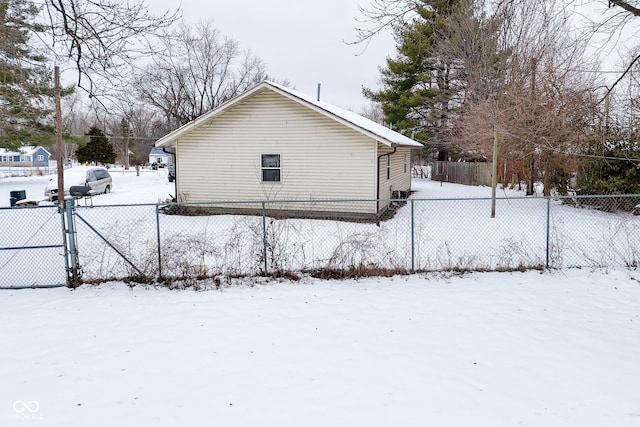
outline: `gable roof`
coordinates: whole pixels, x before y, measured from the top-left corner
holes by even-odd
[[[250,97],[259,91],[267,89],[273,91],[316,111],[342,124],[362,133],[387,146],[397,145],[417,147],[423,147],[422,144],[384,126],[352,112],[322,101],[318,101],[314,98],[294,90],[266,80],[238,96],[168,134],[156,141],[156,147],[167,147],[175,145],[177,139],[208,122],[226,110]]]
[[[5,148],[0,148],[0,154],[5,155],[31,155],[35,154],[38,150],[42,150],[46,152],[50,156],[50,152],[45,148],[41,146],[23,146],[18,148],[18,151],[12,151]]]
[[[163,148],[159,148],[153,147],[155,148],[151,148],[149,155],[158,156],[170,156],[171,154],[166,152],[161,149]]]

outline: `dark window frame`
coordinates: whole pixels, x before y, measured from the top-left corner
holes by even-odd
[[[281,182],[282,157],[280,153],[262,153],[261,156],[261,183],[274,183]]]

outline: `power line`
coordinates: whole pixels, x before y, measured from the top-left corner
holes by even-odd
[[[556,70],[563,71],[572,72],[587,73],[608,74],[620,74],[624,72],[624,70],[606,70],[590,69],[592,70],[587,69],[571,68],[567,68],[555,67]]]
[[[162,137],[136,137],[132,136],[128,137],[124,136],[111,136],[107,135],[105,136],[109,139],[115,139],[122,140],[129,139],[133,141],[134,140],[143,140],[156,141],[160,139]],[[90,135],[69,135],[76,138],[81,138],[90,137]]]
[[[623,157],[604,156],[598,155],[592,155],[576,153],[563,153],[563,154],[579,156],[580,157],[584,157],[600,159],[609,160],[618,160],[625,161],[636,162],[640,163],[640,159],[637,158]]]
[[[556,154],[562,154],[570,156],[582,157],[599,159],[606,160],[612,160],[627,161],[640,164],[640,158],[621,157],[598,155],[587,154],[571,152],[563,151],[553,148],[552,147],[552,151]],[[543,145],[518,136],[507,131],[503,129],[499,129],[499,132],[505,134],[521,141],[527,144],[533,145],[537,149],[546,149],[547,147]],[[535,150],[528,154],[534,154]]]

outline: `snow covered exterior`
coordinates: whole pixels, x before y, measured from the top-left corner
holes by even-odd
[[[411,189],[411,151],[423,147],[420,143],[356,114],[271,82],[264,81],[244,93],[157,141],[156,147],[173,147],[176,151],[177,192],[181,201],[197,201],[244,200],[249,201],[276,200],[388,199]],[[353,205],[353,213],[376,214],[385,209],[385,204],[370,203]]]
[[[16,151],[10,151],[0,147],[0,166],[15,166],[38,167],[49,167],[49,160],[51,156],[50,152],[41,146],[34,147],[32,146],[25,146]]]

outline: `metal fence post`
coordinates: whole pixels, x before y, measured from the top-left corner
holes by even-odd
[[[157,244],[158,266],[158,281],[162,281],[163,276],[162,271],[161,245],[160,223],[159,210],[159,206],[157,203],[155,206],[156,222]]]
[[[415,273],[415,216],[414,203],[414,199],[411,199],[411,273]]]
[[[546,261],[545,268],[549,270],[550,258],[550,210],[551,202],[550,204],[551,199],[550,196],[547,196],[547,207],[546,230]]]
[[[263,234],[263,249],[264,271],[264,275],[267,276],[268,274],[267,251],[267,240],[266,217],[266,205],[265,207],[266,202],[264,200],[262,203],[262,212]]]
[[[70,260],[70,269],[67,276],[68,286],[75,287],[80,284],[80,278],[76,234],[74,224],[74,208],[73,206],[74,200],[70,198],[64,200],[63,204],[65,208],[67,223],[67,235]]]
[[[67,228],[65,219],[66,213],[65,208],[63,203],[62,205],[58,204],[58,210],[60,214],[61,218],[62,235],[63,247],[63,251],[65,263],[65,272],[67,276],[67,281],[68,283],[70,269],[69,264],[68,250],[67,237]]]

